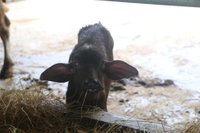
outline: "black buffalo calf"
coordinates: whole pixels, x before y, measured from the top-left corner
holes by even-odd
[[[52,66],[46,70],[41,74],[41,80],[45,80],[59,82],[65,82],[69,81],[68,88],[66,95],[66,103],[78,102],[82,105],[86,105],[97,106],[101,108],[106,111],[107,109],[107,99],[110,87],[111,80],[118,80],[123,78],[127,78],[133,76],[138,76],[138,72],[137,69],[128,64],[123,61],[117,60],[113,60],[113,45],[114,45],[112,37],[110,33],[103,25],[99,23],[97,24],[91,25],[84,27],[79,31],[78,36],[78,44],[74,48],[70,56],[68,64],[63,63],[59,63]]]

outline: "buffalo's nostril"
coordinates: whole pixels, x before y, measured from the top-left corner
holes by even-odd
[[[99,82],[95,80],[85,80],[83,85],[85,90],[89,91],[90,92],[94,92],[99,91],[103,89]]]

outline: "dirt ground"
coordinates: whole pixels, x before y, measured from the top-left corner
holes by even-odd
[[[39,75],[44,69],[53,64],[59,62],[67,62],[71,50],[76,42],[76,38],[79,28],[89,23],[97,22],[97,16],[101,16],[103,20],[107,20],[108,18],[102,15],[99,9],[96,17],[88,11],[83,12],[88,14],[84,17],[80,12],[75,12],[73,7],[77,6],[77,2],[67,3],[60,1],[58,2],[55,0],[49,3],[45,0],[27,0],[25,1],[21,1],[8,4],[9,10],[8,15],[12,22],[11,30],[12,56],[15,64],[14,69],[14,78],[0,81],[0,88],[4,89],[33,87],[37,88]],[[178,128],[182,129],[188,124],[200,119],[200,92],[181,88],[171,79],[165,79],[154,76],[153,71],[149,70],[142,66],[136,65],[135,67],[140,71],[140,79],[130,79],[113,83],[108,100],[108,110],[113,113],[125,115],[136,118],[159,122]],[[133,51],[136,53],[136,50],[131,50],[139,47],[129,46],[130,42],[126,42],[126,35],[115,32],[116,25],[112,26],[112,22],[105,22],[113,33],[117,48],[115,48],[114,54],[116,59],[122,59],[134,65],[132,59]],[[67,84],[60,84],[49,82],[47,88],[44,88],[45,91],[51,91],[59,95],[64,99],[65,95]],[[133,35],[132,42],[138,37],[138,33],[126,32]],[[138,53],[145,54],[143,48],[137,50]],[[122,49],[118,44],[123,41],[124,45]],[[119,25],[125,25],[125,30],[127,23],[122,21]],[[96,8],[101,9],[105,2],[101,6],[97,5]],[[154,51],[150,48],[146,48],[146,51]],[[80,8],[81,2],[80,2],[77,8]],[[113,13],[118,10],[112,9]],[[104,14],[110,12],[103,11]],[[79,15],[79,19],[74,19]],[[3,49],[0,47],[1,54]],[[2,53],[0,59],[3,59]],[[117,3],[115,6],[120,7]],[[95,6],[91,9],[94,10]]]

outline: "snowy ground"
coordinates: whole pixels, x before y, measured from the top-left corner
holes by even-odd
[[[141,78],[146,80],[163,79],[169,79],[174,81],[175,85],[165,87],[161,86],[155,86],[147,87],[140,85],[135,85],[133,80],[125,87],[126,91],[114,91],[110,93],[108,103],[110,112],[129,115],[130,116],[145,119],[159,121],[178,127],[183,125],[196,119],[200,119],[200,68],[200,29],[199,25],[200,21],[200,8],[164,6],[127,3],[98,1],[87,0],[83,1],[50,0],[27,0],[7,4],[9,9],[8,15],[12,23],[11,30],[12,55],[15,65],[14,69],[17,81],[20,74],[31,74],[32,77],[37,78],[44,69],[53,64],[59,62],[67,62],[71,50],[76,42],[76,36],[80,28],[86,25],[101,22],[104,26],[108,28],[113,36],[115,43],[114,53],[116,59],[123,59],[139,69]],[[67,84],[58,84],[50,83],[53,89],[59,89],[64,96]],[[0,86],[14,86],[8,81],[0,81]]]

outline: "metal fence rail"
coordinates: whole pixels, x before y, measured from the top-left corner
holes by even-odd
[[[200,0],[107,0],[109,1],[113,1],[126,2],[139,3],[152,4],[167,5],[183,6],[198,7],[200,7]]]

